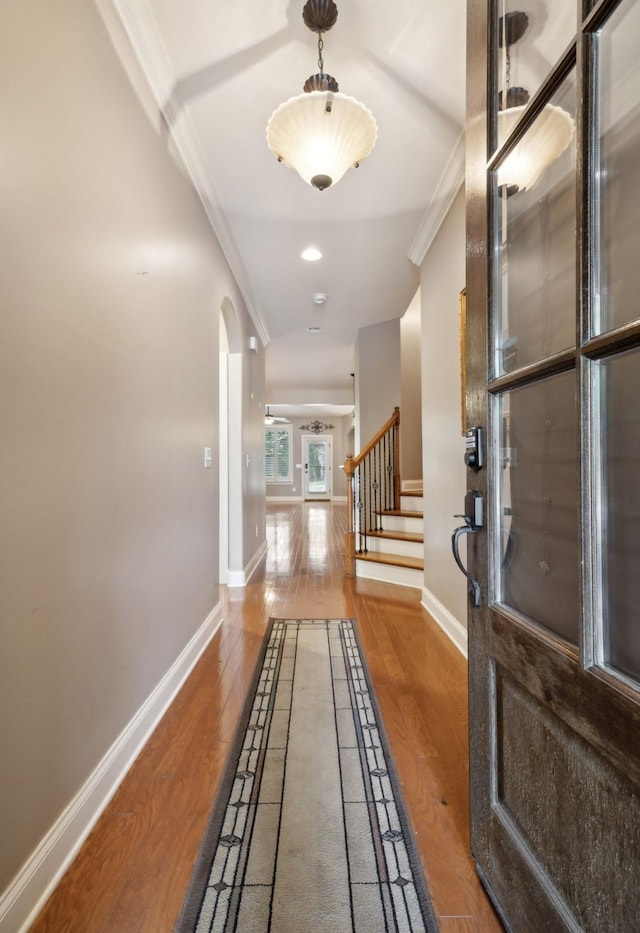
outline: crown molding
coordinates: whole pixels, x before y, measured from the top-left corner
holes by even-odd
[[[463,130],[457,140],[452,153],[439,182],[433,197],[418,231],[409,250],[408,257],[416,266],[420,267],[425,257],[449,211],[464,181],[465,165],[465,134]]]
[[[129,3],[124,0],[111,0],[112,5],[128,38],[134,55],[151,90],[167,131],[203,205],[205,212],[240,291],[252,321],[263,346],[267,346],[271,340],[267,325],[257,305],[236,243],[225,217],[205,162],[187,106],[183,106],[179,126],[169,119],[171,115],[166,112],[168,100],[175,99],[175,79],[155,21],[147,4],[143,2]]]

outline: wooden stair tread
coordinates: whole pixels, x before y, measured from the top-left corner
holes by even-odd
[[[388,530],[385,530],[378,531],[371,531],[367,532],[367,537],[374,537],[399,540],[408,542],[423,543],[424,539],[423,534],[418,533]]]
[[[422,558],[416,558],[394,554],[375,552],[370,552],[366,553],[355,553],[356,560],[360,560],[419,570],[424,570],[424,562]]]
[[[409,497],[414,497],[419,498],[423,496],[423,489],[411,489],[409,490],[401,490],[400,495],[402,497],[406,496]]]
[[[395,509],[391,510],[385,510],[376,512],[376,514],[382,515],[404,517],[423,518],[423,512],[418,510],[410,510]]]

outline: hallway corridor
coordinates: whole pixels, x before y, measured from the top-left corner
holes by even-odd
[[[177,919],[217,785],[269,617],[351,617],[355,619],[416,834],[435,911],[443,933],[489,933],[502,929],[475,873],[469,847],[466,665],[461,655],[421,607],[419,591],[343,577],[342,555],[346,509],[341,503],[268,504],[267,509],[268,556],[245,589],[223,589],[224,621],[32,929],[37,933],[170,933]]]

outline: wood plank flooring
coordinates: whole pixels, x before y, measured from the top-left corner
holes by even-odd
[[[502,928],[478,879],[469,851],[466,663],[419,603],[419,591],[343,577],[342,555],[346,515],[343,505],[314,502],[301,505],[268,505],[268,558],[246,589],[222,590],[226,619],[32,928],[33,933],[166,933],[174,928],[230,743],[269,617],[351,617],[355,619],[401,780],[442,933],[492,933]]]

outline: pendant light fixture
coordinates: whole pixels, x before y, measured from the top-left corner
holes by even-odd
[[[574,136],[575,127],[573,117],[561,107],[547,103],[523,137],[498,167],[498,186],[509,195],[532,188],[537,182],[544,170],[549,166],[566,150]],[[506,93],[500,97],[504,107],[498,113],[498,141],[500,145],[506,140],[519,121],[528,104],[530,95],[526,87],[509,87],[511,66],[510,50],[512,45],[520,40],[526,32],[529,20],[525,12],[513,11],[500,20],[500,47],[505,47],[506,65]]]
[[[353,98],[339,92],[339,86],[335,78],[324,72],[323,49],[323,34],[335,24],[338,14],[336,4],[331,0],[307,0],[303,8],[303,19],[307,27],[318,35],[318,73],[309,77],[304,85],[304,93],[285,101],[274,111],[267,125],[266,136],[269,147],[279,161],[295,169],[305,182],[322,191],[341,179],[349,167],[356,167],[373,149],[377,135],[376,122],[368,108]]]

